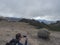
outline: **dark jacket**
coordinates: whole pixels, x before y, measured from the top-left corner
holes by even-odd
[[[19,45],[24,45],[21,43],[16,39],[12,39],[9,43],[6,43],[6,45],[14,45],[18,44]],[[27,39],[25,42],[25,45],[27,45]]]

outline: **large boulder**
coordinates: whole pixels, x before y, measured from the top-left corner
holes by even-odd
[[[49,39],[50,33],[47,29],[42,29],[40,30],[39,30],[37,35],[38,35],[39,38],[45,39]]]

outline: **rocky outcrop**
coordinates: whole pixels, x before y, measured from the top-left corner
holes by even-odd
[[[45,39],[49,39],[50,33],[47,29],[42,29],[40,30],[39,30],[37,35],[38,35],[39,38]]]

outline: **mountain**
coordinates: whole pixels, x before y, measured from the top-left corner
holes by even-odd
[[[11,21],[16,21],[16,22],[21,20],[22,22],[22,20],[25,21],[23,20],[27,21],[31,21],[31,19],[21,18],[9,17],[0,17],[0,20],[4,20]],[[37,21],[42,22],[46,24],[49,24],[57,22],[55,21],[51,21],[38,19]],[[35,19],[34,18],[34,20],[35,20]]]
[[[0,17],[0,20],[11,21],[15,22],[16,20],[16,22],[22,19],[18,18],[12,17]]]
[[[20,20],[20,18],[8,17],[4,18],[9,21],[16,21],[16,22]]]
[[[57,23],[51,23],[49,26],[50,29],[53,30],[60,31],[60,21],[55,22]]]
[[[11,22],[9,21],[14,22],[24,22],[29,24],[33,26],[38,29],[43,28],[47,28],[48,29],[56,31],[54,30],[59,31],[60,31],[60,21],[55,22],[53,21],[41,20],[29,19],[24,18],[20,18],[8,17],[0,17],[0,23],[2,21],[6,21],[4,22],[8,21]]]
[[[39,20],[37,21],[42,22],[46,24],[56,23],[56,21],[52,21],[44,20]]]

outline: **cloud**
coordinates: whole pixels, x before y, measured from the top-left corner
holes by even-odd
[[[19,17],[32,18],[36,18],[41,17],[42,20],[42,18],[46,19],[51,20],[60,20],[59,16],[60,18],[60,0],[0,0],[0,15],[3,16],[15,17]],[[46,18],[44,18],[44,17],[45,17]]]

